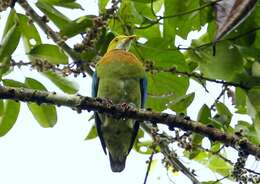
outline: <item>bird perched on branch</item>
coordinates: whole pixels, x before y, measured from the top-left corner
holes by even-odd
[[[123,104],[133,104],[137,108],[143,108],[144,106],[146,95],[147,81],[143,64],[134,54],[128,51],[131,45],[131,42],[136,39],[136,35],[130,36],[121,35],[114,38],[109,45],[106,54],[100,59],[96,65],[96,70],[93,76],[92,91],[92,96],[104,98],[111,100],[116,104],[120,103]],[[125,166],[126,158],[132,148],[139,129],[139,122],[131,119],[116,119],[110,116],[96,112],[94,113],[95,121],[98,135],[100,139],[104,152],[109,152],[110,165],[113,172],[120,172],[124,170]]]

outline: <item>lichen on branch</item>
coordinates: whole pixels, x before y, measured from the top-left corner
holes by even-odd
[[[218,141],[222,143],[226,146],[230,146],[237,150],[241,150],[258,158],[260,158],[260,147],[252,143],[245,138],[241,138],[235,134],[228,134],[214,127],[208,126],[196,121],[190,120],[190,118],[178,115],[169,114],[143,110],[136,109],[126,104],[113,104],[110,100],[98,98],[92,98],[84,96],[78,95],[59,95],[54,92],[41,91],[23,88],[18,88],[0,86],[0,99],[11,99],[26,102],[34,102],[38,104],[46,103],[55,105],[60,106],[66,106],[71,108],[80,112],[83,110],[92,111],[97,111],[100,113],[104,113],[112,116],[115,118],[129,118],[150,123],[162,124],[168,126],[171,131],[175,128],[179,128],[185,131],[191,131],[202,135],[207,137],[213,141]]]

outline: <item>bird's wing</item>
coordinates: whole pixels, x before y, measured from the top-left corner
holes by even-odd
[[[98,76],[97,76],[96,72],[94,72],[92,78],[92,87],[91,96],[93,97],[97,97],[98,88],[99,80]]]
[[[141,108],[144,108],[145,100],[146,102],[147,90],[147,80],[146,76],[140,80],[140,84],[141,98]],[[136,121],[133,128],[133,132],[130,144],[128,151],[128,153],[129,153],[133,146],[135,141],[136,136],[137,136],[140,124],[140,122]]]
[[[99,136],[103,150],[104,150],[105,154],[107,154],[106,150],[106,146],[103,136],[101,127],[101,123],[102,123],[100,118],[97,112],[95,112],[94,115],[96,127],[98,136]],[[96,73],[95,71],[92,77],[92,94],[91,92],[92,97],[97,97],[99,81],[99,79]]]
[[[140,84],[141,96],[141,108],[144,108],[145,100],[146,102],[147,92],[147,77],[146,76],[140,80]]]

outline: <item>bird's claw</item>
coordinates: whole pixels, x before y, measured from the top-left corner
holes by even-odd
[[[137,106],[133,103],[129,103],[123,102],[121,105],[121,107],[125,110],[129,110],[137,108],[135,107]]]

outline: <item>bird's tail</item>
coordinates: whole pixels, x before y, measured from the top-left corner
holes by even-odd
[[[123,159],[123,160],[113,158],[111,154],[109,152],[109,156],[111,169],[113,172],[119,172],[123,171],[125,167],[126,157],[126,155]]]

